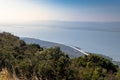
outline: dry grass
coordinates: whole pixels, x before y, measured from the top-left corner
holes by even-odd
[[[15,76],[14,75],[11,77],[7,69],[6,68],[2,69],[2,71],[0,73],[0,80],[17,80],[19,79]]]

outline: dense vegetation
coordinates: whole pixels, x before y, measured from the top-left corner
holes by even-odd
[[[11,77],[15,76],[19,79],[24,80],[120,80],[120,71],[118,67],[119,66],[114,65],[111,61],[102,57],[98,55],[92,54],[89,55],[71,59],[68,55],[64,54],[65,53],[61,51],[59,47],[44,49],[38,45],[36,44],[27,44],[23,41],[18,38],[20,37],[17,37],[9,33],[3,32],[4,33],[0,33],[0,69],[2,72],[2,69],[7,69]]]

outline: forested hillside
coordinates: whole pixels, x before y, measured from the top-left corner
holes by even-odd
[[[44,49],[37,44],[27,44],[23,41],[18,38],[20,37],[17,37],[9,33],[3,32],[4,33],[0,33],[0,80],[120,80],[120,70],[117,65],[114,65],[111,61],[100,56],[99,55],[91,54],[87,56],[83,56],[76,58],[69,58],[69,56],[65,54],[61,51],[59,47],[55,47]]]

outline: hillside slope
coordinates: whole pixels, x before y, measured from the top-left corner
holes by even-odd
[[[119,80],[120,78],[120,70],[117,65],[115,65],[109,60],[100,56],[95,54],[91,54],[73,58],[70,58],[68,55],[61,51],[60,47],[43,48],[37,44],[27,44],[18,37],[15,36],[9,33],[3,32],[4,33],[0,33],[0,80]],[[75,49],[77,48],[78,50],[77,46]]]
[[[62,44],[51,42],[41,40],[32,38],[20,38],[23,40],[27,43],[29,44],[32,43],[38,44],[42,47],[44,48],[48,48],[52,47],[59,46],[63,52],[67,53],[69,56],[73,58],[74,57],[84,56],[85,54],[84,53],[79,51],[80,49],[80,47],[79,50],[77,50],[78,48],[76,46],[74,49],[73,47],[75,46],[71,47],[72,46]],[[77,49],[75,49],[75,48],[77,48]]]

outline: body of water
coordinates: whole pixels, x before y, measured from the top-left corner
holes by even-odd
[[[47,41],[55,42],[64,44],[77,46],[84,50],[84,51],[89,52],[101,54],[103,54],[112,58],[115,60],[120,61],[120,29],[119,29],[120,27],[118,23],[117,26],[109,25],[101,23],[98,28],[96,23],[93,24],[93,22],[91,25],[83,23],[85,24],[83,25],[82,23],[82,25],[78,24],[77,26],[72,25],[73,27],[69,24],[65,25],[65,28],[62,24],[61,26],[63,27],[56,27],[53,25],[41,25],[33,26],[35,25],[29,26],[0,26],[1,31],[5,31],[10,32],[20,37],[28,37],[35,38]],[[90,26],[95,25],[92,27]],[[79,27],[78,25],[79,25],[81,26]],[[70,28],[69,26],[70,25]],[[101,25],[103,26],[100,26]]]

